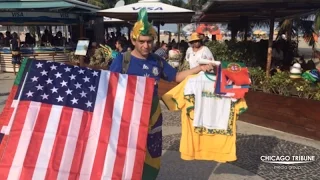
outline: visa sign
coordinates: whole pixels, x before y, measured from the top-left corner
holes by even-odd
[[[24,17],[24,16],[23,12],[12,12],[12,17]]]
[[[148,11],[161,11],[164,9],[161,7],[145,7],[147,10]],[[138,11],[143,8],[145,8],[143,7],[133,7],[131,8],[135,11]]]
[[[67,13],[60,13],[60,17],[63,18],[69,18],[69,14]]]

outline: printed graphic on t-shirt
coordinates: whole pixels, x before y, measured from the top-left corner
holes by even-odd
[[[184,95],[194,95],[196,103],[194,109],[194,118],[193,123],[194,127],[203,127],[207,129],[213,129],[224,130],[226,131],[228,127],[228,123],[230,116],[231,102],[231,98],[224,98],[215,95],[214,90],[215,78],[217,77],[204,73],[200,73],[200,75],[189,79],[185,87],[184,91]]]
[[[233,132],[232,127],[234,122],[235,106],[235,102],[232,102],[230,112],[227,129],[226,130],[218,129],[212,129],[204,127],[194,127],[194,129],[195,133],[205,135],[215,135],[217,134],[231,136],[233,135]],[[195,100],[194,95],[185,95],[184,98],[188,103],[189,104],[186,108],[186,115],[188,118],[188,119],[193,121],[194,116],[194,112]]]

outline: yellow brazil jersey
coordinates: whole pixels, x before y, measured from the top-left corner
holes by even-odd
[[[236,124],[235,122],[239,114],[243,112],[248,108],[244,99],[240,99],[232,105],[230,112],[233,112],[234,114],[230,116],[232,119],[230,127],[229,133],[219,132],[211,132],[199,131],[199,129],[193,127],[193,110],[195,101],[194,97],[190,95],[186,96],[184,94],[184,88],[190,78],[199,75],[193,75],[187,77],[184,81],[179,84],[164,95],[163,94],[162,99],[170,111],[176,111],[181,110],[181,114],[182,134],[180,142],[180,148],[181,158],[185,160],[211,160],[219,162],[236,161]]]

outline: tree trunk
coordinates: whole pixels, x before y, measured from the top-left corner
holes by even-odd
[[[246,43],[247,40],[249,28],[248,25],[247,25],[245,29],[244,36],[244,40]]]
[[[236,41],[236,37],[238,32],[238,29],[234,28],[231,30],[231,41],[235,42]]]
[[[274,26],[275,18],[273,17],[271,17],[270,22],[270,31],[269,35],[268,50],[267,59],[266,72],[266,76],[269,77],[270,73],[271,66],[272,56],[272,52],[273,40],[274,30]]]
[[[287,41],[290,42],[291,42],[292,38],[292,32],[293,20],[290,20],[290,23],[286,34],[287,38]]]

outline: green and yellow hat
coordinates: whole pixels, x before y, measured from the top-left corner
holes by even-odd
[[[155,40],[157,36],[157,35],[156,31],[153,26],[152,23],[148,22],[148,17],[147,10],[146,8],[142,8],[138,13],[138,19],[136,23],[134,25],[133,29],[131,33],[131,38],[134,39],[138,39],[138,38],[140,35],[145,36],[152,36]]]

